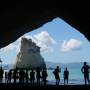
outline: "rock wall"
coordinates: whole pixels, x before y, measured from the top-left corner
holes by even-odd
[[[1,48],[13,42],[18,39],[18,38],[24,34],[40,27],[46,23],[52,20],[57,17],[59,17],[64,20],[69,24],[75,28],[87,37],[88,40],[90,40],[90,32],[89,34],[90,28],[90,17],[89,13],[90,9],[89,0],[88,1],[84,1],[82,0],[80,3],[79,0],[74,0],[70,1],[64,0],[60,0],[60,2],[56,1],[53,1],[49,3],[48,1],[44,1],[46,2],[40,0],[40,2],[35,0],[31,0],[28,2],[23,2],[11,3],[5,2],[0,5],[2,5],[0,9],[1,9],[0,20],[0,48]]]

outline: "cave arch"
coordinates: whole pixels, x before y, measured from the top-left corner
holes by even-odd
[[[37,28],[38,28],[48,22],[57,17],[59,17],[66,21],[69,24],[78,30],[85,35],[88,40],[90,40],[90,33],[88,32],[90,28],[90,20],[89,16],[90,16],[88,12],[90,7],[89,2],[80,2],[80,3],[77,1],[64,1],[64,0],[59,3],[60,2],[54,2],[51,4],[48,2],[45,3],[41,2],[34,7],[36,1],[34,2],[29,3],[27,2],[17,3],[8,5],[4,3],[2,9],[1,7],[2,11],[0,17],[0,23],[1,21],[0,28],[0,48],[1,48],[9,44],[14,41],[19,37],[24,34]],[[50,7],[47,6],[49,5]],[[40,3],[40,7],[39,5]],[[7,7],[4,7],[5,6]],[[86,7],[83,7],[84,6]]]

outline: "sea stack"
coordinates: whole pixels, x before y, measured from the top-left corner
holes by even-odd
[[[16,63],[15,63],[14,67],[21,68],[27,68],[28,69],[33,68],[37,68],[37,67],[41,68],[45,68],[46,66],[44,60],[45,59],[41,56],[40,51],[40,47],[37,46],[35,42],[34,42],[30,39],[24,38],[24,36],[21,40],[21,44],[20,51],[17,55],[16,59]]]

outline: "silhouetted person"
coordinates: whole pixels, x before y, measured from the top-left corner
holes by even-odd
[[[40,85],[40,79],[41,77],[40,72],[40,68],[36,68],[36,73],[37,85]]]
[[[3,77],[4,71],[2,67],[0,69],[0,83],[2,83],[3,79]]]
[[[8,72],[5,72],[5,83],[8,83]]]
[[[14,83],[16,83],[17,78],[18,74],[17,76],[18,73],[17,70],[19,69],[15,68],[13,71],[13,75]]]
[[[10,69],[8,73],[8,83],[11,83],[12,75],[12,69]]]
[[[26,69],[25,77],[26,81],[27,84],[28,82],[28,69]]]
[[[69,70],[68,72],[67,68],[65,68],[63,76],[64,76],[64,84],[65,86],[65,81],[66,81],[68,85],[69,74]]]
[[[86,62],[84,62],[83,67],[82,66],[81,70],[84,75],[85,84],[87,84],[87,81],[89,85],[89,72],[90,66],[86,64],[88,63]]]
[[[24,83],[24,81],[25,73],[23,69],[21,68],[19,72],[19,81],[20,83]]]
[[[35,77],[35,73],[33,69],[31,69],[30,75],[30,79],[31,85],[34,85]]]
[[[46,69],[43,69],[42,74],[42,79],[45,86],[46,84],[47,81],[46,80],[48,75]]]
[[[54,75],[56,80],[56,85],[59,85],[60,79],[59,73],[62,71],[60,69],[58,65],[55,70],[53,72]]]

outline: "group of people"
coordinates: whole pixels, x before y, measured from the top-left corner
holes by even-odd
[[[2,73],[0,70],[0,76],[2,76],[2,77],[0,77],[1,82],[0,80],[1,84],[3,81],[3,76],[5,77],[5,83],[30,83],[32,85],[36,84],[35,83],[35,79],[37,81],[37,85],[40,85],[41,80],[42,82],[43,83],[41,84],[46,85],[46,80],[48,75],[46,69],[46,68],[41,69],[41,68],[32,69],[28,69],[20,68],[22,69],[19,68],[11,69],[7,72],[6,70],[4,75],[4,71],[1,67],[2,71]]]
[[[58,65],[55,70],[53,72],[54,75],[56,80],[56,85],[59,85],[60,79],[60,74],[58,74],[62,71],[61,70]],[[66,67],[63,74],[64,80],[64,85],[67,84],[68,84],[69,76],[69,72],[67,68],[68,67]]]
[[[90,70],[90,66],[86,64],[88,63],[87,62],[84,62],[82,67],[81,70],[82,74],[83,72],[84,77],[85,85],[88,84],[90,84],[89,76]],[[54,71],[53,73],[54,73],[56,81],[56,85],[59,85],[60,80],[60,76],[59,75],[61,74],[58,74],[62,71],[61,70],[58,65],[57,67]],[[66,67],[63,74],[64,80],[64,85],[67,84],[68,84],[69,76],[69,72],[67,68],[68,67]]]
[[[41,84],[41,80],[43,85],[46,85],[47,81],[48,74],[46,68],[40,69],[42,68],[30,69],[31,70],[20,68],[22,69],[17,68],[13,69],[11,69],[7,72],[5,72],[5,76],[2,74],[4,74],[4,71],[2,67],[0,69],[0,83],[4,82],[3,81],[3,75],[5,77],[5,83],[18,83],[16,82],[23,83],[31,83],[29,84],[34,85],[35,84],[35,80],[37,85],[40,85]],[[89,72],[90,69],[89,64],[88,66],[86,62],[85,61],[84,64],[82,68],[81,69],[81,70],[84,75],[85,84],[90,83],[89,78],[89,74],[90,70]],[[58,65],[54,70],[53,72],[52,72],[55,77],[56,81],[56,85],[59,85],[60,81],[60,77],[61,67],[60,69]],[[68,84],[69,76],[69,70],[66,68],[68,67],[66,67],[63,73],[64,81],[64,85],[67,84]]]

